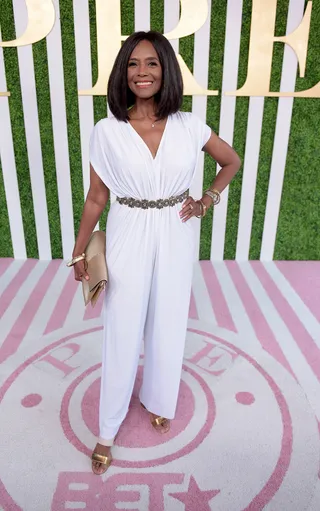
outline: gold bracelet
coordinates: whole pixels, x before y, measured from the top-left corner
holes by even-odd
[[[213,205],[217,205],[220,202],[221,196],[220,192],[216,189],[212,188],[210,188],[204,192],[204,194],[209,196],[212,200],[213,201]]]
[[[81,255],[73,257],[67,264],[67,267],[71,267],[72,266],[78,262],[85,259],[86,256],[85,253],[82,253]]]
[[[201,205],[202,203],[202,213],[203,211],[202,217],[206,217],[205,216],[207,212],[207,207],[202,200],[201,198],[200,200]]]
[[[206,215],[207,209],[206,205],[205,205],[201,199],[197,201],[195,202],[197,202],[201,205],[201,209],[202,213],[200,215],[196,215],[197,218],[202,218]]]
[[[198,218],[202,218],[203,214],[203,203],[199,200],[197,201],[196,202],[200,204],[201,210],[201,214],[199,215],[194,215]]]

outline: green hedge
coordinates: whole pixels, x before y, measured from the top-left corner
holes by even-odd
[[[320,174],[318,167],[320,144],[318,129],[320,114],[320,100],[300,98],[294,101],[293,116],[275,251],[275,259],[308,260],[319,259],[320,239],[318,235],[320,225],[319,202]],[[78,229],[84,199],[83,192],[76,72],[72,0],[62,0],[60,6],[69,150],[75,230]],[[53,258],[62,257],[62,251],[52,126],[46,44],[45,40],[33,45],[33,51],[47,199]],[[33,209],[21,94],[17,53],[16,48],[5,48],[4,53],[7,82],[11,95],[9,102],[19,186],[28,257],[38,257],[34,213]],[[249,259],[259,259],[261,243],[278,103],[278,98],[265,98],[262,137]],[[226,11],[226,0],[214,0],[211,22],[211,39],[209,71],[209,88],[221,90]],[[312,18],[306,74],[306,78],[297,80],[297,91],[308,88],[320,81],[320,67],[317,37],[320,27],[320,3],[313,2]],[[242,178],[241,169],[230,186],[225,250],[224,259],[234,259],[236,246]],[[235,124],[234,147],[244,161],[249,98],[237,98]],[[238,87],[244,83],[246,77],[252,2],[247,0],[244,5]],[[0,176],[1,238],[0,257],[13,256],[2,174]],[[3,40],[15,39],[12,5],[12,0],[1,0],[0,23]],[[209,214],[202,223],[201,234],[201,259],[210,259],[212,219]],[[134,0],[122,0],[122,33],[130,34],[134,29]],[[95,1],[89,0],[91,25],[92,71],[94,83],[97,77],[97,65],[95,11]],[[283,53],[283,44],[275,43],[272,76],[272,89],[279,90]],[[208,98],[207,123],[218,133],[221,95]],[[151,0],[151,28],[163,32],[163,1]],[[278,0],[276,35],[285,33],[288,8],[288,0]],[[180,52],[191,70],[193,66],[194,36],[180,40]],[[94,97],[94,118],[96,122],[106,115],[106,97]],[[214,176],[215,165],[207,155],[205,161],[204,187],[208,186]],[[191,110],[191,97],[184,97],[183,109]],[[107,210],[102,217],[101,226],[105,225]]]

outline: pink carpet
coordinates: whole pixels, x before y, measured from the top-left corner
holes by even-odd
[[[60,511],[69,509],[106,510],[132,509],[142,511],[320,511],[320,262],[250,262],[196,263],[184,363],[176,418],[168,435],[159,435],[152,429],[147,413],[139,406],[138,393],[141,380],[142,353],[134,391],[128,415],[120,430],[114,450],[114,463],[101,478],[91,472],[90,456],[98,430],[98,413],[101,340],[101,300],[95,309],[84,309],[80,286],[72,280],[72,274],[63,261],[40,262],[0,259],[0,422],[1,428],[0,471],[0,509],[6,511]]]

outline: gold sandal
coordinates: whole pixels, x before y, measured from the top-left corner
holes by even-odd
[[[105,466],[104,470],[101,472],[96,472],[94,469],[93,465],[92,464],[92,469],[93,473],[97,475],[101,475],[106,472],[109,467],[111,464],[113,459],[111,455],[107,456],[101,455],[94,451],[92,454],[91,459],[93,461],[100,463],[100,464]]]
[[[160,416],[157,416],[151,419],[151,423],[154,428],[158,431],[160,431],[162,432],[165,427],[165,423],[169,423],[169,428],[164,432],[167,433],[170,429],[170,420],[164,417]],[[148,411],[145,406],[141,403],[140,403],[143,409],[147,411]],[[151,417],[151,412],[149,412]]]

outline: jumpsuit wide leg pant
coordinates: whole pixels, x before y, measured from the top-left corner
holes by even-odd
[[[144,358],[143,381],[140,393],[140,400],[150,412],[170,419],[174,418],[179,390],[187,326],[193,268],[194,248],[193,228],[190,221],[183,224],[179,216],[181,205],[165,208],[161,210],[132,208],[114,203],[110,209],[107,226],[107,261],[109,273],[109,281],[104,304],[104,334],[102,354],[102,366],[99,415],[99,444],[111,445],[128,411],[136,376],[143,339],[144,339]]]

